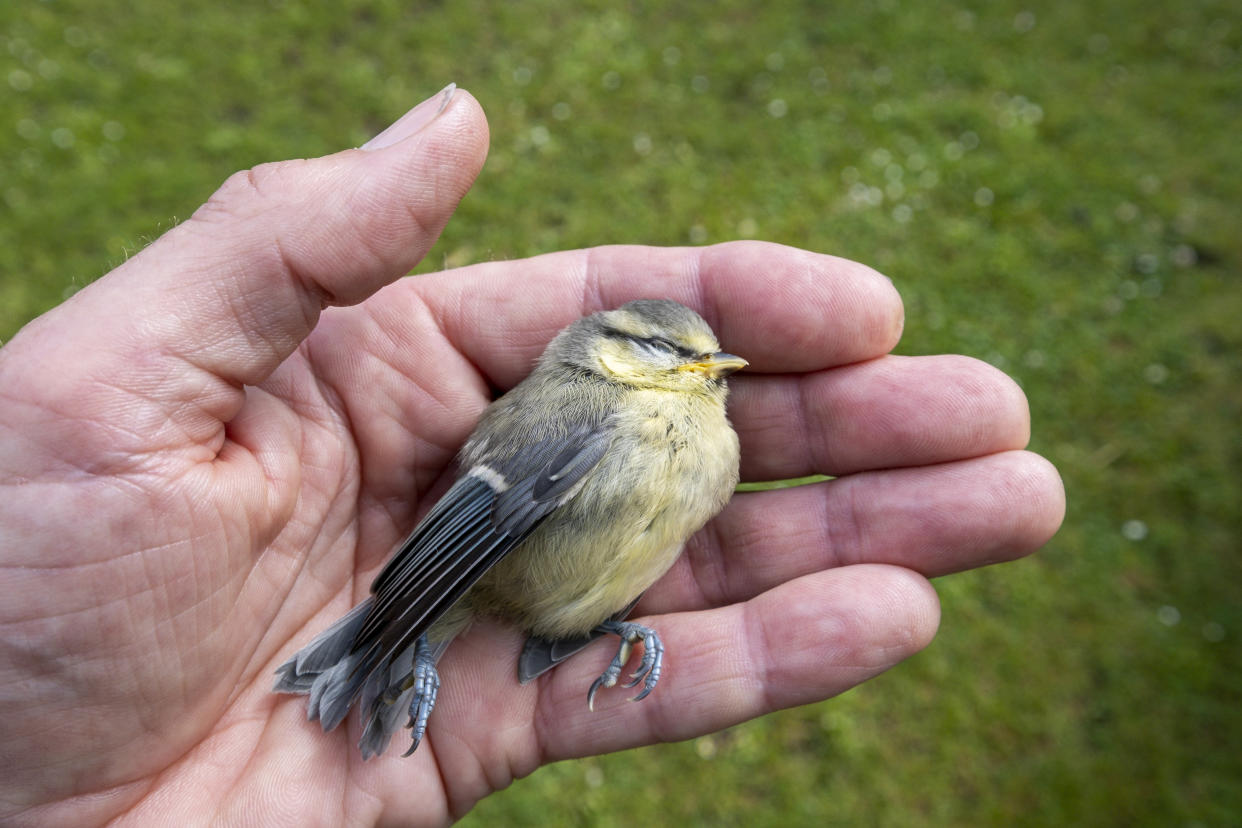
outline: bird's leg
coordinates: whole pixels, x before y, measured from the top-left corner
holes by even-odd
[[[405,726],[412,729],[412,745],[403,756],[409,756],[417,749],[426,730],[428,719],[435,705],[440,683],[440,678],[436,669],[434,652],[424,633],[416,642],[411,672],[399,682],[389,687],[383,694],[383,701],[388,704],[394,704],[405,692],[413,690],[413,694],[409,707],[409,723]]]
[[[652,692],[660,678],[663,664],[664,646],[658,635],[653,629],[631,622],[610,619],[597,626],[595,632],[619,635],[621,641],[617,653],[603,674],[593,682],[588,694],[588,707],[593,711],[593,702],[596,692],[602,687],[611,687],[616,684],[635,644],[642,642],[644,650],[638,670],[631,675],[632,680],[623,686],[634,687],[643,682],[643,689],[632,701],[641,700]]]

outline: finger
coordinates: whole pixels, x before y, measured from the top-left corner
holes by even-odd
[[[545,345],[559,330],[580,316],[639,298],[671,298],[698,310],[715,330],[724,348],[748,358],[754,371],[806,371],[868,359],[887,353],[900,337],[904,311],[893,283],[869,268],[847,260],[763,242],[734,242],[705,248],[607,247],[545,255],[522,261],[483,264],[413,280],[399,287],[414,294],[387,312],[396,315],[410,301],[426,303],[450,340],[496,385],[509,388],[524,377]]]
[[[612,657],[616,642],[607,637],[551,674],[542,687],[534,720],[545,761],[612,751],[660,741],[681,740],[716,731],[769,712],[832,697],[880,673],[929,644],[939,624],[939,605],[934,591],[923,577],[898,567],[858,566],[812,574],[775,588],[747,602],[706,611],[661,616],[643,620],[662,635],[669,665],[655,692],[641,703],[626,704],[626,695],[614,691],[599,694],[595,714],[585,709],[584,691]]]
[[[1012,451],[973,459],[923,467],[860,473],[819,484],[737,495],[705,531],[695,536],[670,572],[644,596],[639,612],[666,612],[674,609],[715,607],[750,598],[782,582],[814,572],[862,563],[878,563],[905,567],[930,577],[1013,559],[1029,554],[1047,542],[1060,526],[1065,510],[1064,488],[1056,469],[1039,455],[1023,451]]]
[[[40,385],[46,397],[81,400],[82,383],[106,377],[109,389],[94,406],[112,414],[121,409],[138,421],[125,424],[139,439],[174,445],[201,442],[214,452],[222,438],[220,423],[231,418],[244,401],[240,385],[259,383],[279,365],[312,329],[325,305],[356,303],[412,267],[430,247],[479,170],[486,154],[487,128],[481,109],[470,95],[458,91],[444,111],[406,139],[374,150],[350,150],[322,158],[266,164],[231,177],[194,216],[35,325],[29,339],[41,339],[42,360],[66,365],[65,372]],[[434,115],[441,100],[423,104],[425,116]]]
[[[955,355],[920,357],[889,357],[806,375],[750,376],[743,374],[731,381],[730,415],[742,443],[742,475],[744,480],[777,480],[816,474],[840,475],[868,469],[926,465],[1025,447],[1030,437],[1029,411],[1024,393],[1010,377],[982,361]]]

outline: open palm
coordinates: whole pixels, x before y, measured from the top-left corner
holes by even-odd
[[[71,825],[117,817],[340,822],[445,821],[543,762],[709,732],[770,710],[826,698],[881,671],[926,645],[938,624],[938,604],[926,577],[1015,557],[1039,547],[1060,524],[1064,499],[1055,469],[1022,449],[1029,435],[1026,402],[1011,380],[966,357],[885,357],[901,335],[901,301],[887,279],[847,261],[754,241],[697,249],[597,248],[392,281],[426,253],[484,161],[488,129],[476,101],[460,93],[443,113],[404,140],[318,159],[260,167],[232,178],[195,216],[19,334],[0,354],[0,702],[0,819]],[[701,311],[727,348],[752,362],[732,383],[731,415],[742,439],[742,479],[776,479],[823,472],[839,479],[796,489],[738,495],[640,604],[635,616],[656,615],[670,656],[659,690],[639,705],[607,692],[588,713],[585,691],[612,653],[595,646],[528,687],[515,682],[520,632],[483,622],[455,644],[440,663],[444,686],[423,747],[409,760],[394,752],[364,764],[357,753],[358,722],[326,735],[305,720],[304,700],[270,694],[273,668],[362,597],[386,556],[448,484],[456,451],[495,392],[519,382],[551,336],[575,317],[641,297],[670,297]]]

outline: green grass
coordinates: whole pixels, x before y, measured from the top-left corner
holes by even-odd
[[[1236,3],[1051,2],[822,4],[809,2],[634,4],[596,2],[454,3],[181,3],[70,0],[0,6],[0,339],[190,213],[231,171],[266,160],[317,155],[360,143],[413,103],[453,80],[471,89],[489,112],[494,143],[487,167],[423,269],[615,241],[684,245],[751,235],[859,259],[891,274],[908,304],[903,353],[965,352],[1014,373],[1032,399],[1034,446],[1062,468],[1070,499],[1066,527],[1040,556],[937,582],[945,613],[940,637],[924,654],[845,696],[698,740],[550,767],[478,807],[470,824],[962,824],[1221,825],[1242,820],[1242,483],[1242,287],[1242,187],[1237,140],[1242,116],[1242,13]]]

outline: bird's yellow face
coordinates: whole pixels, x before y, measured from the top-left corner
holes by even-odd
[[[721,387],[721,380],[747,365],[747,361],[737,356],[720,351],[716,338],[701,318],[684,308],[685,313],[662,313],[662,306],[655,306],[655,312],[642,312],[641,303],[634,303],[601,316],[601,322],[585,345],[600,374],[614,381],[638,387],[697,393],[716,393]],[[641,305],[638,313],[632,305]]]

